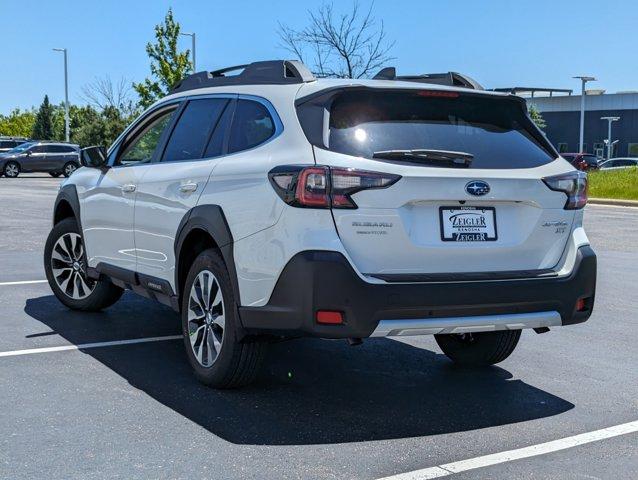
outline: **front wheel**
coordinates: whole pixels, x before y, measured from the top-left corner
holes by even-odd
[[[56,224],[51,231],[45,244],[44,261],[45,272],[49,284],[54,294],[63,304],[72,309],[87,311],[98,311],[115,303],[123,295],[123,290],[107,280],[95,280],[88,277],[86,255],[81,232],[74,218],[67,218]]]
[[[457,334],[445,334],[435,335],[436,341],[443,353],[455,363],[467,366],[484,366],[496,364],[506,359],[514,350],[520,338],[521,330],[505,330],[501,331]]]
[[[4,169],[4,175],[9,178],[17,178],[20,172],[20,165],[16,162],[11,161],[11,162],[6,163]]]
[[[191,267],[184,286],[181,312],[184,341],[188,358],[197,378],[204,384],[217,388],[234,388],[246,385],[253,381],[258,373],[265,351],[265,343],[257,340],[241,342],[238,337],[240,327],[233,290],[225,263],[217,251],[213,249],[207,249],[198,256]]]

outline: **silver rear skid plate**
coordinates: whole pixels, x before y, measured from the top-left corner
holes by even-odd
[[[432,318],[413,319],[381,320],[370,337],[402,336],[444,334],[454,334],[476,332],[484,332],[502,330],[511,330],[557,326],[562,326],[560,314],[554,310],[546,312],[460,317]]]

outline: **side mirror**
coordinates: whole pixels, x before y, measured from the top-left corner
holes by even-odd
[[[107,156],[106,147],[102,146],[90,146],[81,150],[80,154],[80,158],[82,165],[91,168],[102,168],[106,167],[107,163]]]
[[[25,153],[27,157],[31,156],[32,154],[33,153],[29,150],[28,149]]]

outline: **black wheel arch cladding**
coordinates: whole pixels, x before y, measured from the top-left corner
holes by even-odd
[[[80,204],[76,186],[72,184],[67,184],[62,187],[58,193],[54,205],[53,224],[55,224],[62,220],[71,216],[74,216],[81,233],[82,231],[80,212]]]
[[[240,295],[233,253],[233,237],[222,208],[218,205],[198,205],[187,212],[180,223],[176,233],[175,248],[175,279],[176,293],[180,299],[182,294],[180,283],[180,257],[183,252],[184,242],[192,232],[199,230],[210,236],[218,249],[227,268],[236,302],[240,305]]]

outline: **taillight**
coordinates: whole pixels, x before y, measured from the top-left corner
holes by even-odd
[[[277,194],[288,204],[295,207],[318,208],[357,208],[356,204],[350,196],[362,190],[384,188],[391,186],[401,178],[399,175],[336,167],[318,166],[307,167],[295,165],[278,166],[269,172],[269,178]]]
[[[564,207],[567,210],[583,208],[587,202],[587,192],[588,188],[587,175],[579,171],[575,171],[564,174],[544,178],[543,181],[551,190],[563,192],[567,195],[567,201]]]

